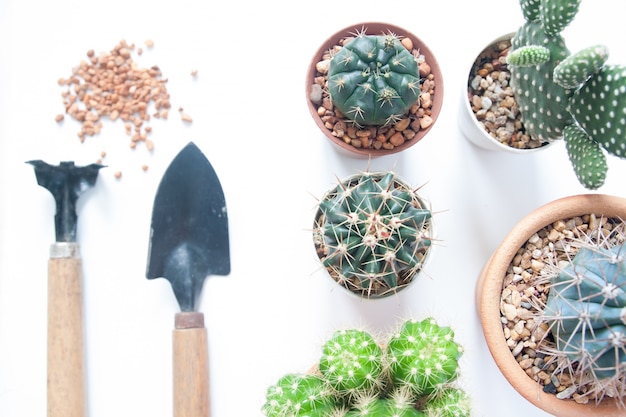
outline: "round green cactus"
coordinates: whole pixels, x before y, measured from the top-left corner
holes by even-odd
[[[356,401],[351,410],[347,413],[345,417],[359,417],[363,416],[380,417],[426,417],[426,414],[416,408],[414,402],[408,394],[402,390],[396,390],[388,397],[384,398],[373,396],[362,397]]]
[[[319,370],[332,387],[338,392],[353,394],[357,392],[365,392],[380,388],[382,383],[381,378],[383,371],[383,350],[370,334],[363,330],[352,329],[337,331],[324,345],[322,350],[323,354],[319,363]]]
[[[347,117],[359,125],[383,125],[395,122],[416,103],[420,95],[420,76],[416,58],[401,43],[397,35],[390,33],[383,35],[367,35],[362,30],[338,52],[331,58],[328,76],[328,89],[333,104]]]
[[[449,327],[439,326],[434,319],[428,318],[421,321],[411,320],[405,322],[398,332],[391,337],[386,350],[392,379],[396,386],[405,386],[421,395],[427,395],[442,389],[451,381],[457,378],[458,366],[458,361],[463,352],[462,347],[454,341],[454,331]]]
[[[467,393],[459,388],[448,387],[438,393],[431,399],[427,403],[425,409],[426,415],[429,417],[471,417],[471,402]]]
[[[626,377],[626,245],[622,244],[609,248],[583,245],[573,259],[551,282],[548,299],[541,320],[549,325],[556,344],[557,351],[568,358],[568,362],[564,362],[563,368],[569,370],[576,368],[579,373],[585,375],[584,379],[590,378],[592,382],[591,391],[600,396],[615,389],[618,396],[626,395],[626,389],[623,385]]]
[[[331,395],[331,391],[326,381],[315,375],[287,374],[280,378],[276,383],[267,389],[266,397],[266,401],[262,408],[263,414],[268,417],[327,417],[336,406],[336,399]]]
[[[429,233],[432,215],[416,192],[392,172],[367,172],[348,179],[326,194],[320,202],[314,226],[314,240],[323,263],[334,279],[346,288],[362,296],[374,298],[393,294],[410,283],[420,269],[431,244]]]

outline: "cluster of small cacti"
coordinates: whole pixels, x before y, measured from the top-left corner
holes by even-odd
[[[321,199],[314,226],[314,239],[320,258],[332,277],[343,286],[360,295],[373,298],[393,294],[410,283],[420,269],[431,244],[429,233],[431,221],[431,212],[413,189],[391,172],[366,172],[342,182]]]
[[[280,378],[277,383],[268,388],[262,411],[268,417],[350,417],[365,416],[388,417],[469,417],[471,413],[470,398],[456,383],[459,375],[458,362],[464,350],[454,339],[454,333],[450,327],[440,326],[431,317],[420,321],[408,320],[381,345],[367,331],[353,329],[337,331],[323,346],[322,353],[316,372],[308,374],[288,374]]]
[[[605,152],[621,158],[626,158],[626,122],[624,116],[626,109],[626,66],[605,64],[608,57],[608,50],[602,46],[593,46],[571,55],[560,32],[571,23],[578,12],[580,0],[519,0],[526,21],[513,37],[511,51],[507,58],[511,75],[511,82],[526,131],[533,138],[545,142],[564,138],[569,158],[579,182],[588,189],[596,189],[604,184],[608,168]]]
[[[578,385],[585,385],[589,387],[589,394],[600,400],[605,396],[623,398],[626,393],[626,247],[624,243],[608,248],[584,244],[578,251],[571,262],[561,269],[557,276],[551,278],[548,300],[539,319],[539,323],[547,323],[555,342],[556,350],[548,352],[556,357],[557,368],[556,372],[568,372],[578,376],[573,381],[577,390]]]
[[[416,103],[420,96],[420,77],[417,59],[401,43],[398,36],[390,32],[383,35],[368,35],[363,31],[357,33],[355,37],[331,58],[328,76],[328,89],[332,101],[342,114],[359,125],[384,125],[394,123]]]

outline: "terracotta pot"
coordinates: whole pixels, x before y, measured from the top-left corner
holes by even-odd
[[[518,364],[506,343],[502,327],[500,308],[500,297],[507,269],[518,250],[534,233],[558,220],[591,213],[604,217],[626,219],[626,199],[602,194],[587,194],[567,197],[553,201],[533,211],[526,216],[510,231],[482,270],[476,288],[476,303],[484,334],[488,347],[498,367],[511,385],[525,398],[539,408],[557,417],[624,417],[626,410],[613,399],[607,399],[596,405],[593,400],[586,404],[579,404],[572,400],[557,399],[555,395],[544,392],[541,385],[526,374]]]
[[[340,278],[336,267],[330,266],[325,268],[328,276],[337,284],[356,297],[367,299],[381,299],[396,294],[415,282],[422,270],[432,250],[432,242],[431,245],[414,250],[420,260],[418,267],[400,266],[394,270],[397,283],[395,287],[388,286],[385,281],[379,281],[367,288],[360,287],[357,277],[350,276],[345,279]],[[328,253],[328,247],[322,231],[326,222],[326,217],[319,206],[314,216],[313,229],[313,242],[317,256],[322,264]],[[405,192],[413,192],[414,188],[395,175],[393,189]],[[428,236],[432,239],[433,233],[432,211],[431,216],[422,226],[421,232]],[[415,207],[429,209],[428,202],[416,193],[413,197],[412,203]],[[356,174],[340,181],[344,187],[358,183],[363,174]],[[335,187],[327,191],[320,201],[325,201],[337,195]],[[389,232],[389,221],[384,221],[377,224],[382,225],[380,233]],[[387,172],[376,172],[371,175],[378,182]],[[384,245],[387,240],[386,238],[379,238],[377,245]],[[389,233],[391,239],[397,238],[396,232]],[[397,212],[393,217],[400,216]]]
[[[490,42],[477,53],[467,72],[467,77],[464,82],[461,100],[459,123],[461,131],[467,140],[473,144],[485,150],[506,152],[517,154],[526,154],[544,149],[549,146],[554,142],[541,146],[533,148],[516,148],[501,142],[493,137],[478,120],[471,104],[471,96],[472,94],[471,83],[475,76],[478,68],[477,64],[484,55],[496,45],[504,41],[510,41],[515,33],[513,32],[501,36]]]
[[[440,113],[444,95],[444,88],[442,72],[434,55],[425,43],[414,34],[405,29],[391,24],[376,22],[365,22],[352,25],[337,32],[326,39],[312,57],[307,70],[305,88],[306,99],[309,111],[316,124],[327,138],[342,151],[352,156],[369,157],[381,156],[400,152],[409,148],[421,140],[433,127]],[[344,38],[353,37],[356,32],[362,29],[366,29],[367,34],[382,34],[390,31],[401,37],[411,38],[413,45],[413,49],[419,51],[431,68],[431,73],[434,78],[435,86],[435,92],[432,96],[432,105],[430,109],[430,116],[434,122],[428,128],[420,129],[413,138],[391,149],[358,148],[333,135],[332,130],[328,129],[318,113],[318,107],[310,99],[310,93],[316,77],[320,75],[316,70],[316,65],[322,60],[322,56],[330,50]]]

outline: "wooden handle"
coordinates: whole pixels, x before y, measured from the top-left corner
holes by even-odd
[[[72,249],[70,257],[53,257],[49,260],[48,271],[48,315],[47,378],[47,405],[48,417],[85,417],[87,414],[85,384],[83,326],[82,306],[83,302],[82,289],[82,264],[76,247]]]
[[[173,357],[174,417],[209,417],[208,355],[207,332],[204,326],[204,317],[202,313],[194,312],[183,312],[176,315],[176,324],[173,333]]]

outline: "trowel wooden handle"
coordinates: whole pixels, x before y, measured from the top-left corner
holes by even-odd
[[[82,264],[78,250],[78,246],[70,243],[59,246],[58,244],[53,245],[48,266],[48,316],[47,377],[47,403],[48,417],[85,417],[87,413],[86,402],[84,360],[83,321],[82,311],[83,301]]]
[[[204,317],[202,313],[196,312],[183,312],[177,314],[175,320],[175,329],[173,333],[173,361],[174,417],[209,417],[210,413],[209,407],[208,362],[208,355],[207,332],[204,326]]]

